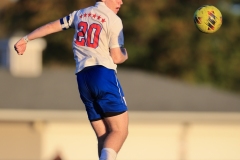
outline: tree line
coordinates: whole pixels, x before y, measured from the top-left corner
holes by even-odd
[[[238,1],[226,0],[150,0],[125,0],[118,15],[122,19],[124,27],[125,45],[129,53],[129,59],[121,66],[126,67],[133,67],[178,79],[191,83],[204,84],[208,84],[220,88],[236,92],[240,92],[240,32],[239,28],[240,24],[240,15],[233,14],[231,11],[232,2],[239,3]],[[27,32],[31,31],[39,26],[67,15],[75,10],[95,4],[95,0],[74,0],[69,3],[69,0],[19,0],[18,2],[0,11],[0,37],[8,37],[20,30]],[[56,34],[45,37],[48,43],[47,47],[43,54],[43,60],[45,65],[51,65],[55,64],[66,65],[74,65],[72,50],[72,46],[73,30],[68,30],[58,34]],[[211,34],[204,34],[198,31],[193,22],[193,15],[197,8],[207,4],[213,5],[219,8],[223,16],[223,24],[218,32]]]

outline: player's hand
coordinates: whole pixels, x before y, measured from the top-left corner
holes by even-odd
[[[14,46],[14,48],[16,51],[18,55],[23,55],[26,49],[27,43],[24,39],[25,38],[21,38]]]

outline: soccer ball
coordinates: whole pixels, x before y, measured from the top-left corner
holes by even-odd
[[[214,7],[216,6],[208,5],[204,5],[197,9],[194,14],[194,22],[196,26],[201,32],[206,33],[213,33],[215,32],[221,27],[222,23],[222,15],[218,8]]]

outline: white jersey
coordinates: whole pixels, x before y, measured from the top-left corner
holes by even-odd
[[[112,69],[116,71],[117,66],[113,61],[110,55],[109,49],[113,48],[122,47],[124,44],[123,27],[121,19],[111,10],[102,2],[98,2],[93,6],[76,11],[75,11],[69,15],[61,19],[60,20],[63,30],[70,28],[75,28],[75,32],[73,42],[73,48],[74,58],[76,62],[76,73],[80,72],[83,69],[88,66],[101,65],[107,68]]]

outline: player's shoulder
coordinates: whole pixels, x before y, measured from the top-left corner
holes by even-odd
[[[93,6],[91,6],[89,7],[80,9],[76,10],[75,10],[71,13],[70,14],[71,17],[74,18],[79,17],[79,16],[84,14],[85,13],[89,13],[87,12],[91,10]]]
[[[117,19],[115,20],[121,21],[121,18],[116,14],[102,2],[97,2],[95,6],[93,7],[97,7],[96,8],[99,12],[103,13],[107,16],[112,19]]]
[[[75,11],[75,13],[82,14],[88,12],[92,10],[94,6],[88,6],[90,7],[83,8]]]

